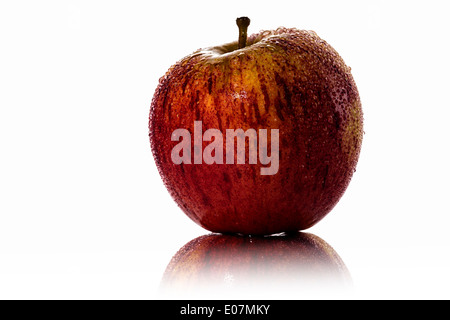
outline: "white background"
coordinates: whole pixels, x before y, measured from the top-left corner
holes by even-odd
[[[251,18],[250,33],[282,26],[313,30],[335,48],[350,66],[361,96],[365,119],[365,134],[358,168],[345,195],[331,213],[308,231],[328,242],[344,261],[353,279],[352,293],[333,296],[338,298],[413,299],[450,298],[449,131],[450,102],[449,91],[450,56],[448,6],[446,1],[220,1],[1,1],[0,6],[0,299],[160,299],[158,288],[163,273],[172,256],[187,242],[208,232],[187,218],[168,195],[157,172],[150,150],[147,125],[150,102],[159,79],[173,63],[199,48],[234,41],[237,35],[236,17],[246,15]],[[309,297],[300,287],[280,292],[269,290],[248,297],[295,299]],[[234,298],[233,292],[222,295],[214,291],[207,298]],[[329,297],[327,290],[316,291],[317,297]]]

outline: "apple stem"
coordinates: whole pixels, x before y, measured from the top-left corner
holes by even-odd
[[[240,17],[236,19],[236,23],[239,29],[239,36],[238,45],[238,49],[241,49],[245,47],[246,46],[247,38],[247,29],[250,23],[250,19],[247,17]]]

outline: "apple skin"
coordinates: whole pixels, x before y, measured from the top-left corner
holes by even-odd
[[[239,293],[236,289],[242,289],[251,293],[261,288],[266,295],[271,291],[277,292],[281,289],[293,290],[298,294],[312,292],[312,289],[345,289],[350,289],[352,285],[351,275],[343,261],[331,246],[319,237],[309,233],[299,232],[291,234],[278,236],[260,237],[245,237],[234,235],[208,234],[192,240],[182,247],[173,257],[167,266],[160,284],[160,293],[169,295],[186,294],[212,294],[211,289],[218,294],[224,293],[228,290]]]
[[[349,68],[335,50],[312,31],[279,28],[273,31],[263,31],[248,37],[246,48],[237,49],[237,42],[199,50],[174,64],[160,80],[151,104],[149,122],[149,133],[152,151],[158,170],[167,189],[180,208],[194,221],[206,229],[214,232],[262,235],[303,230],[313,226],[332,210],[344,193],[356,168],[363,136],[363,114],[359,94]],[[172,132],[179,128],[188,129],[193,138],[194,124],[197,120],[203,122],[203,131],[211,128],[218,129],[225,135],[225,129],[279,129],[279,171],[274,175],[260,175],[261,164],[248,164],[248,154],[245,164],[173,164],[170,151],[179,142],[171,141]],[[211,142],[202,142],[204,148]]]

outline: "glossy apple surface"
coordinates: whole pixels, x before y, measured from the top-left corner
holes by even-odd
[[[329,288],[340,289],[347,289],[351,287],[352,281],[347,268],[341,258],[329,244],[320,238],[310,233],[299,232],[294,234],[278,236],[262,237],[246,237],[230,235],[211,234],[199,237],[184,245],[174,256],[166,268],[161,284],[161,292],[169,295],[186,296],[190,294],[204,294],[212,290],[223,290],[234,292],[239,288],[251,294],[262,288],[265,295],[270,294],[269,290],[273,291],[285,289],[289,292],[308,293],[308,290]],[[221,295],[219,291],[214,295]]]
[[[194,221],[206,229],[214,232],[262,235],[308,229],[332,210],[344,193],[356,168],[363,136],[363,116],[359,94],[349,68],[333,48],[313,32],[294,29],[279,28],[273,31],[263,31],[248,37],[247,46],[239,50],[237,42],[199,50],[181,60],[171,67],[161,79],[152,99],[149,122],[151,147],[157,167],[166,187],[181,209]],[[250,165],[248,149],[245,164],[193,164],[173,164],[170,151],[179,143],[171,140],[172,133],[179,128],[187,129],[193,137],[195,121],[202,121],[202,130],[217,129],[225,134],[226,129],[279,129],[279,168],[275,175],[262,175],[260,169],[267,166],[260,163]],[[203,141],[203,149],[211,142]]]

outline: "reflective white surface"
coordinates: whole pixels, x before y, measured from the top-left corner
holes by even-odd
[[[236,16],[248,15],[252,20],[248,33],[283,26],[314,30],[337,50],[352,70],[361,97],[365,119],[365,134],[358,168],[346,193],[330,214],[308,231],[325,240],[339,255],[351,275],[352,287],[344,292],[318,288],[314,293],[303,292],[294,286],[277,291],[276,286],[246,292],[250,297],[287,299],[325,297],[398,299],[419,298],[449,298],[450,274],[450,211],[448,203],[450,172],[448,75],[450,71],[448,34],[450,27],[448,2],[379,1],[371,3],[356,1],[281,1],[231,2],[219,6],[210,2],[92,1],[29,1],[0,3],[0,195],[0,298],[41,299],[157,299],[168,297],[159,291],[165,269],[178,250],[191,240],[208,233],[188,219],[169,197],[156,170],[150,150],[147,126],[150,102],[159,79],[173,63],[197,49],[232,41],[237,37]],[[218,294],[226,299],[238,297],[243,291],[227,290]]]
[[[283,292],[290,292],[295,291],[298,297],[307,297],[318,296],[324,293],[338,297],[351,294],[352,282],[350,273],[342,260],[330,245],[320,238],[310,233],[298,233],[287,235],[277,235],[266,237],[246,237],[229,235],[209,234],[195,238],[179,249],[168,265],[162,278],[159,293],[162,297],[188,299],[196,298],[209,299],[225,299],[230,296],[243,299],[270,298],[277,299],[283,296]]]

